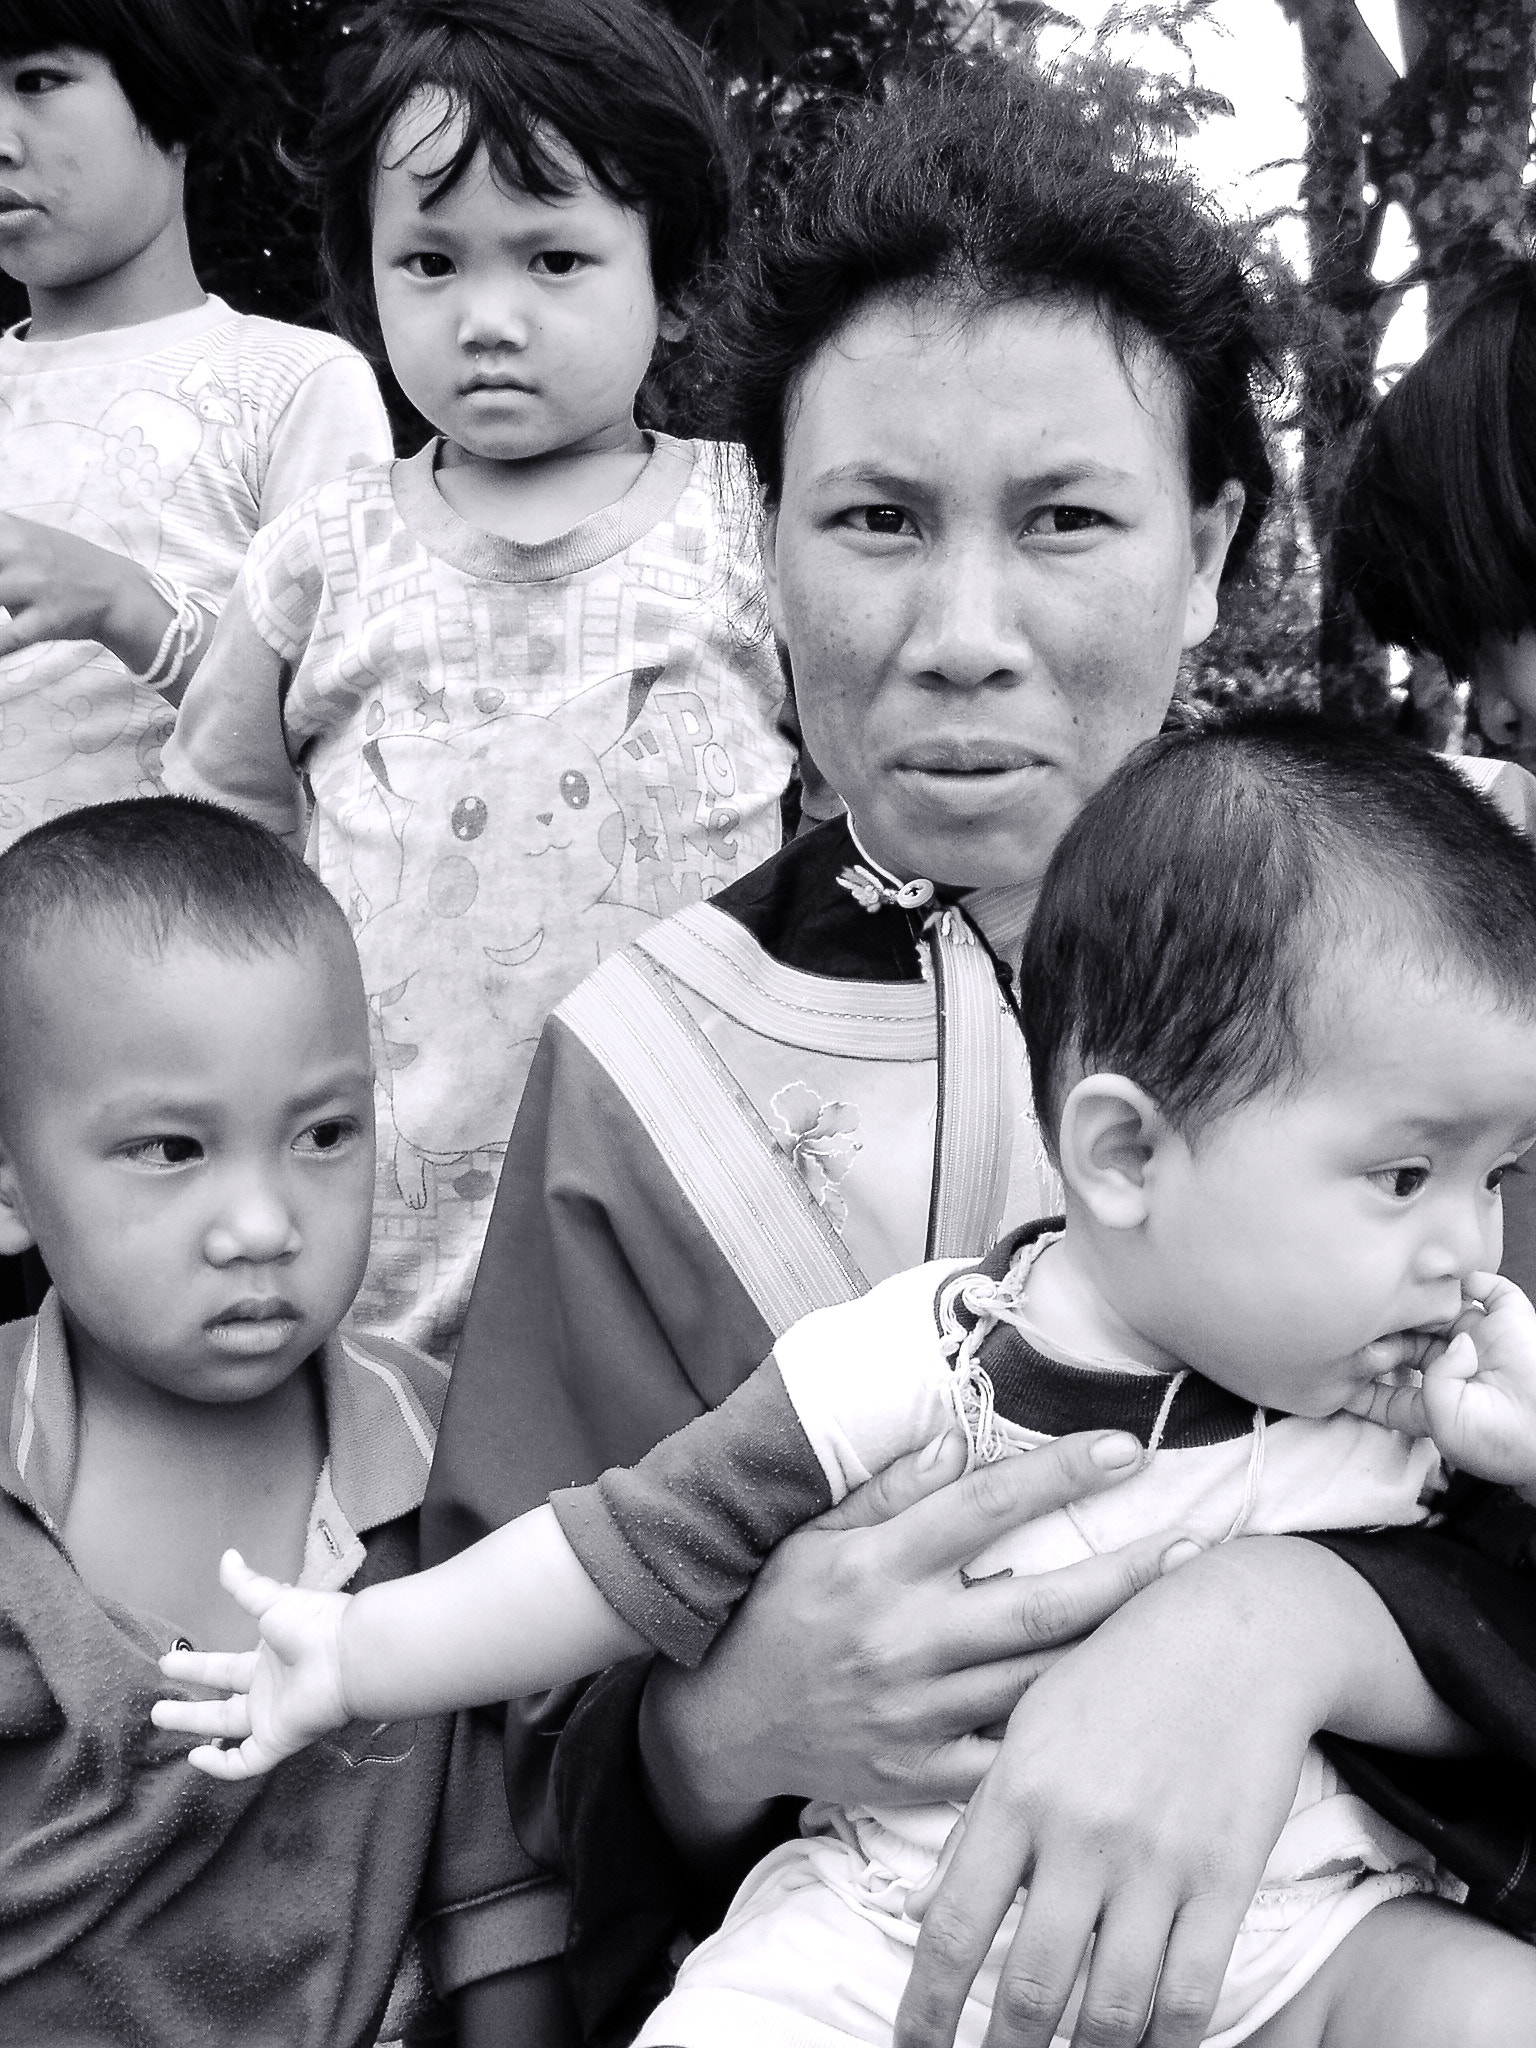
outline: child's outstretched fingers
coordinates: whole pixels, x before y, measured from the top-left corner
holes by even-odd
[[[211,1744],[199,1746],[188,1753],[187,1762],[206,1775],[228,1782],[240,1782],[264,1775],[272,1769],[272,1762],[253,1741],[247,1740],[238,1747],[226,1749]]]
[[[159,1659],[159,1667],[164,1675],[176,1681],[242,1693],[248,1692],[254,1678],[259,1652],[205,1652],[178,1649],[168,1652]]]
[[[151,1707],[151,1718],[155,1725],[165,1729],[208,1736],[243,1738],[251,1733],[250,1703],[248,1685],[240,1686],[238,1681],[228,1681],[239,1687],[230,1698],[211,1700],[161,1699]],[[191,1682],[211,1682],[198,1679],[194,1673]],[[174,1672],[166,1675],[174,1677],[182,1675]]]
[[[286,1592],[292,1590],[289,1586],[258,1573],[248,1566],[237,1549],[231,1548],[222,1553],[219,1569],[220,1583],[247,1613],[258,1619]]]

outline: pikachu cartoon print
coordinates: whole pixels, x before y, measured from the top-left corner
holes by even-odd
[[[384,735],[368,743],[364,754],[397,818],[402,861],[399,899],[371,915],[357,933],[368,997],[376,1019],[379,1071],[395,1130],[395,1185],[412,1210],[428,1205],[428,1172],[477,1178],[473,1155],[501,1152],[507,1139],[538,1038],[549,1012],[585,975],[652,921],[647,912],[607,899],[626,852],[626,817],[604,774],[602,759],[631,726],[658,671],[639,669],[591,686],[550,716],[508,710],[439,737],[432,733]]]

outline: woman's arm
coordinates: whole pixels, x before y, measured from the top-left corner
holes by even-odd
[[[1091,1976],[1075,2038],[1099,2048],[1132,2048],[1153,2008],[1147,2048],[1194,2048],[1206,2028],[1238,1927],[1292,1803],[1306,1746],[1320,1729],[1409,1752],[1465,1753],[1477,1740],[1428,1685],[1391,1615],[1361,1576],[1318,1544],[1297,1537],[1250,1538],[1209,1552],[1186,1570],[1149,1588],[1041,1679],[1020,1704],[927,1912],[896,2036],[901,2048],[948,2048],[968,1987],[1021,1883],[1031,1888],[993,2008],[996,2048],[1047,2048],[1094,1930]]]

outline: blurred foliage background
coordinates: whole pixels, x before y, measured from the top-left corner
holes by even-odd
[[[1400,72],[1377,45],[1353,0],[1244,0],[1252,8],[1277,6],[1300,33],[1307,78],[1305,159],[1297,165],[1295,212],[1305,224],[1305,276],[1285,262],[1267,219],[1252,223],[1254,253],[1292,314],[1274,417],[1287,481],[1247,577],[1227,595],[1221,627],[1188,667],[1187,690],[1203,702],[1289,698],[1460,744],[1463,712],[1439,664],[1422,660],[1396,677],[1330,575],[1326,542],[1343,467],[1375,398],[1381,338],[1406,289],[1427,285],[1429,332],[1440,326],[1493,259],[1529,247],[1533,221],[1531,108],[1536,75],[1536,0],[1395,0],[1404,62]],[[1174,152],[1202,123],[1230,118],[1231,107],[1197,80],[1188,37],[1216,0],[1114,5],[1082,33],[1070,9],[1035,0],[665,0],[672,19],[708,51],[746,134],[759,176],[781,167],[787,117],[828,96],[875,89],[890,64],[983,44],[1069,80],[1115,134]],[[313,204],[295,164],[322,92],[326,58],[354,10],[350,0],[251,0],[255,37],[278,88],[245,137],[189,164],[192,245],[202,281],[241,310],[323,325]],[[1384,283],[1373,274],[1387,208],[1404,208],[1417,254],[1411,269]],[[0,318],[23,317],[25,294],[0,275]],[[392,393],[401,445],[415,445],[423,427]],[[685,386],[661,393],[672,423],[687,431]]]

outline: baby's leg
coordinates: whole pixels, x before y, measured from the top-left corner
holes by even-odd
[[[1536,2048],[1536,1949],[1442,1901],[1413,1896],[1388,1903],[1367,1914],[1293,2001],[1250,2037],[1244,2048]]]

